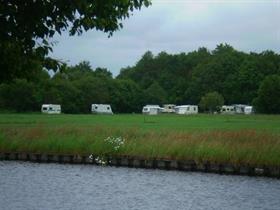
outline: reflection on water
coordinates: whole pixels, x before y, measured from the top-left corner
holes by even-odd
[[[0,161],[0,210],[27,209],[32,209],[36,210],[43,209],[115,209],[125,210],[136,209],[234,209],[240,210],[245,209],[280,209],[280,180],[265,178],[234,176],[227,176],[211,174],[172,171],[152,170],[126,168],[104,167],[80,165],[43,164],[23,162]]]

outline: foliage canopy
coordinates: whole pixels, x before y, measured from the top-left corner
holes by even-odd
[[[258,96],[255,100],[254,102],[257,110],[259,112],[271,114],[280,114],[280,75],[270,75],[265,78],[261,84],[259,89],[258,92]]]
[[[252,105],[253,101],[258,102],[257,111],[265,113],[278,113],[279,103],[276,101],[280,98],[278,88],[279,80],[273,77],[280,77],[280,55],[270,51],[259,53],[248,53],[240,52],[228,45],[220,44],[213,52],[203,48],[188,53],[170,54],[163,52],[156,55],[149,51],[144,54],[134,66],[124,68],[115,79],[107,68],[99,68],[93,69],[88,61],[83,61],[74,66],[64,65],[51,79],[39,64],[33,66],[35,74],[27,80],[13,80],[0,85],[0,108],[21,111],[39,111],[42,103],[60,103],[64,113],[89,113],[90,105],[94,103],[109,103],[115,113],[140,112],[144,104],[175,104],[179,105],[188,104],[200,104],[203,109],[213,111],[222,104],[245,104]],[[213,105],[210,99],[208,101],[208,93],[219,92],[224,99]],[[30,99],[22,98],[17,102],[15,95],[25,96]],[[261,106],[274,108],[270,110],[264,110]],[[217,99],[217,93],[212,98]],[[270,78],[268,83],[265,78]],[[20,102],[27,104],[21,105]]]
[[[199,105],[203,110],[207,110],[211,112],[209,113],[213,113],[214,111],[218,111],[220,107],[224,104],[224,99],[222,95],[215,91],[213,92],[207,93],[206,95],[201,98]]]
[[[121,28],[122,26],[121,20],[128,17],[134,9],[139,9],[143,6],[148,6],[152,3],[148,0],[77,0],[72,1],[64,0],[57,1],[41,0],[28,1],[6,0],[0,0],[0,46],[1,50],[0,57],[0,62],[1,74],[0,81],[5,81],[13,79],[17,76],[21,76],[21,73],[25,74],[30,73],[35,61],[39,61],[45,68],[51,68],[56,70],[59,64],[57,61],[47,57],[48,53],[52,50],[52,46],[49,41],[56,33],[60,34],[64,31],[68,30],[70,35],[80,34],[91,29],[95,29],[107,33],[111,36],[113,32]]]

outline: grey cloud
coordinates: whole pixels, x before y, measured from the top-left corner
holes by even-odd
[[[280,2],[275,1],[180,1],[159,0],[154,2],[152,7],[143,9],[124,21],[124,28],[114,33],[113,37],[108,38],[106,34],[94,31],[88,32],[78,37],[69,37],[66,35],[54,38],[60,42],[55,46],[53,56],[65,60],[69,60],[72,65],[84,60],[90,61],[93,67],[101,66],[107,68],[112,71],[114,75],[118,74],[120,68],[135,64],[146,51],[151,50],[154,54],[163,51],[170,53],[174,53],[187,52],[195,50],[199,47],[204,46],[210,49],[214,49],[217,44],[226,42],[239,50],[260,52],[264,50],[270,49],[279,53],[280,29],[279,21],[280,17]]]

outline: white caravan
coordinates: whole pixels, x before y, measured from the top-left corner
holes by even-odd
[[[111,107],[109,104],[92,104],[91,107],[91,111],[92,113],[101,114],[113,114]]]
[[[223,105],[221,111],[222,114],[235,114],[235,110],[234,106]]]
[[[159,105],[147,105],[143,107],[142,112],[144,114],[152,115],[156,115],[162,112],[163,111],[163,107],[162,109]]]
[[[253,112],[253,107],[248,105],[240,104],[235,104],[237,105],[233,105],[235,109],[235,113],[240,114],[252,114]]]
[[[43,113],[52,114],[60,114],[61,112],[61,105],[53,104],[43,104],[41,108],[41,112]]]
[[[231,106],[234,106],[235,112],[237,114],[244,114],[245,112],[245,107],[249,106],[248,105],[240,104],[235,104]]]
[[[163,107],[163,113],[175,113],[175,109],[176,105],[174,104],[164,104]]]
[[[254,110],[253,111],[253,106],[246,106],[244,109],[244,114],[249,115],[247,114],[252,114]]]
[[[198,112],[198,106],[196,105],[183,105],[179,106],[176,106],[175,109],[175,113],[178,114],[183,114],[181,115],[185,114],[187,115],[190,114],[197,114]]]

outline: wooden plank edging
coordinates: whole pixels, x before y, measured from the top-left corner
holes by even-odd
[[[169,170],[190,171],[234,175],[262,176],[267,177],[280,178],[280,167],[278,166],[271,167],[265,166],[257,166],[247,165],[235,166],[231,164],[227,163],[218,163],[206,161],[207,162],[197,162],[193,160],[174,160],[162,159],[150,158],[146,159],[142,157],[124,156],[106,156],[101,158],[97,156],[91,155],[88,156],[84,155],[74,155],[68,154],[64,155],[60,154],[50,154],[28,153],[19,153],[0,152],[0,160],[6,160],[27,161],[43,163],[54,163],[83,164],[106,165],[120,167],[130,167],[137,168],[156,169]]]

